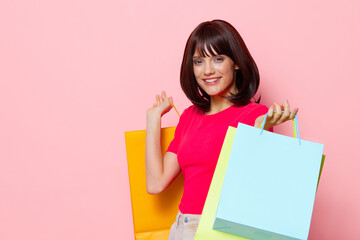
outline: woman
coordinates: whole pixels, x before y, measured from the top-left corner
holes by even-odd
[[[184,184],[184,191],[176,220],[171,229],[169,239],[193,239],[196,231],[200,215],[202,211],[227,128],[231,126],[236,127],[239,122],[257,127],[261,124],[267,112],[268,116],[264,129],[268,129],[287,120],[293,119],[298,110],[294,109],[291,113],[288,103],[285,99],[283,107],[276,103],[268,109],[266,106],[251,101],[256,93],[259,85],[259,76],[257,67],[240,35],[233,26],[221,19],[202,23],[191,33],[186,45],[182,63],[180,80],[183,91],[193,104],[183,112],[176,130],[174,139],[171,143],[164,157],[161,153],[160,140],[161,117],[171,109],[173,99],[163,91],[160,95],[156,95],[156,102],[147,112],[146,159],[146,171],[147,191],[151,194],[156,194],[162,192],[182,170],[185,179]]]

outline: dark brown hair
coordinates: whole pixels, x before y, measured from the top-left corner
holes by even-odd
[[[234,63],[239,68],[236,72],[236,85],[238,92],[225,98],[237,105],[242,106],[247,105],[257,92],[259,85],[259,75],[257,67],[241,36],[233,26],[227,22],[222,20],[215,20],[210,21],[204,22],[197,26],[188,38],[185,49],[181,68],[180,79],[181,87],[186,95],[193,104],[205,112],[210,111],[210,96],[200,88],[195,79],[193,68],[193,56],[196,49],[198,51],[201,57],[208,56],[207,50],[212,56],[217,55],[225,55],[231,58]]]

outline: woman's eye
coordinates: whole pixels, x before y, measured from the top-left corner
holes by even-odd
[[[196,66],[197,65],[202,63],[202,60],[196,59],[198,60],[194,60],[193,62]]]
[[[225,59],[223,57],[219,56],[214,58],[215,62],[221,62]]]

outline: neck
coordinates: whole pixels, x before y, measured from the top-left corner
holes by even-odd
[[[234,104],[230,102],[224,98],[220,96],[214,96],[209,100],[211,100],[210,111],[206,113],[208,115],[215,114],[233,105]]]

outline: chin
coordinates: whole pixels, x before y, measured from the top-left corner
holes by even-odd
[[[205,91],[210,97],[221,96],[221,97],[225,95],[225,91]]]

